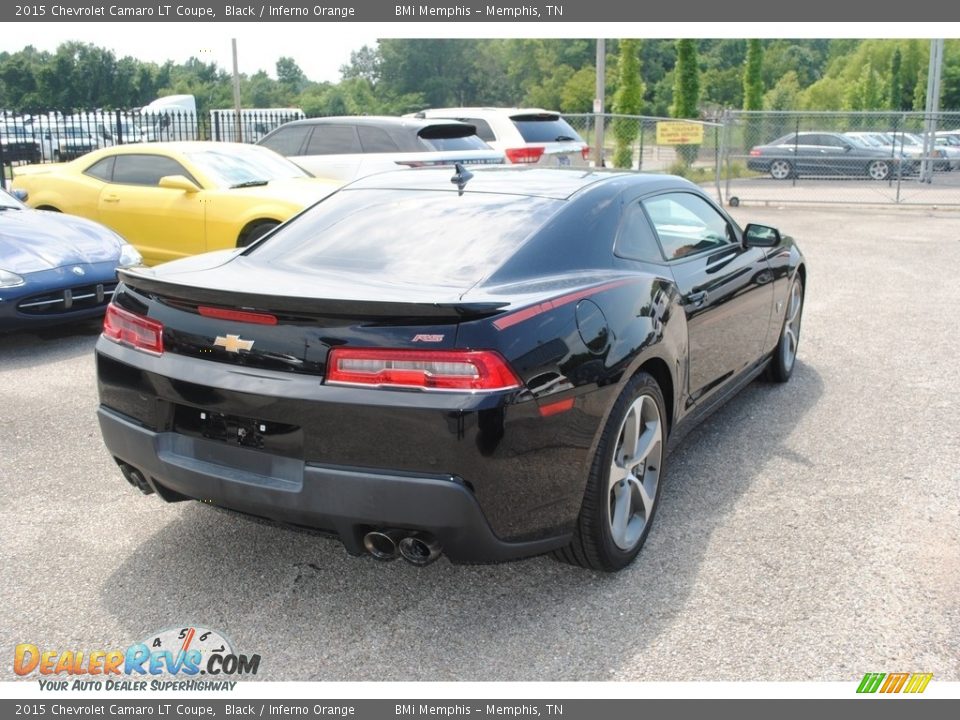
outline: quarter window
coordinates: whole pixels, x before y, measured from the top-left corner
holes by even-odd
[[[358,131],[360,140],[364,153],[391,153],[398,152],[401,150],[387,132],[380,128],[369,126],[358,126]]]
[[[102,180],[106,182],[111,182],[112,178],[115,157],[111,156],[103,159],[97,162],[85,170],[84,173],[89,176]]]
[[[733,232],[725,218],[704,199],[690,193],[668,193],[645,200],[643,204],[654,226],[666,259],[674,260],[734,243]]]
[[[617,256],[633,260],[656,262],[662,262],[662,258],[658,244],[649,220],[643,211],[639,203],[635,202],[628,207],[622,224],[617,236],[614,252]]]

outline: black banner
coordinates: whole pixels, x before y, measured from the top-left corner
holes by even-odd
[[[0,22],[93,22],[116,21],[183,22],[436,22],[483,23],[688,22],[863,22],[864,6],[851,0],[841,3],[829,0],[808,0],[802,3],[773,3],[768,0],[736,0],[722,4],[711,0],[688,0],[682,3],[626,3],[621,0],[556,0],[552,3],[494,0],[471,2],[467,0],[430,0],[415,2],[404,0],[274,0],[268,2],[224,2],[220,0],[192,0],[182,3],[152,0],[61,0],[54,2],[16,3],[0,7]],[[960,18],[960,3],[944,3],[939,0],[915,0],[908,4],[886,0],[878,0],[869,4],[869,21],[874,22],[934,22],[945,24]]]

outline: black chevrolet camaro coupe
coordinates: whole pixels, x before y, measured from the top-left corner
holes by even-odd
[[[515,168],[464,169],[459,167],[394,172],[371,176],[342,189],[245,249],[205,254],[156,267],[124,271],[97,345],[100,426],[107,446],[131,485],[169,501],[193,499],[276,521],[336,533],[349,552],[427,564],[444,552],[453,562],[497,561],[553,551],[558,558],[594,569],[616,571],[634,560],[650,529],[658,499],[668,442],[764,370],[777,382],[789,379],[796,356],[806,275],[804,259],[794,242],[771,227],[736,224],[695,185],[671,176]]]

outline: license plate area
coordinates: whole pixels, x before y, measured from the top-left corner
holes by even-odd
[[[199,437],[235,446],[296,458],[302,458],[303,450],[303,434],[300,426],[185,406],[177,405],[174,417],[174,432],[193,437]]]

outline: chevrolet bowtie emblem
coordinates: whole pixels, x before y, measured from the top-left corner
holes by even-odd
[[[241,339],[239,335],[233,335],[229,334],[225,337],[221,336],[217,336],[213,345],[222,347],[228,352],[237,353],[241,350],[250,351],[254,344],[254,341]]]

